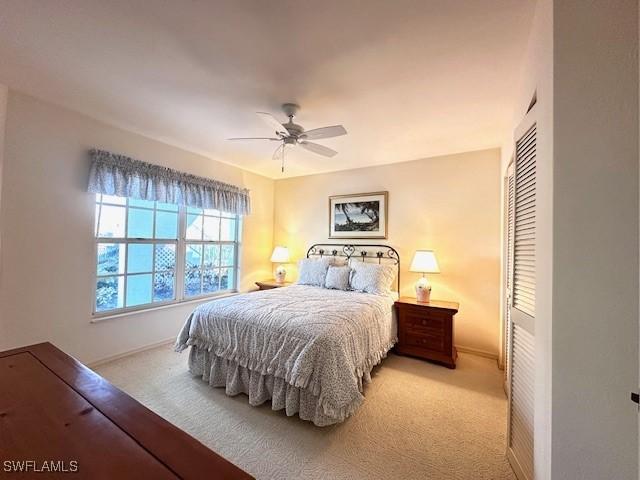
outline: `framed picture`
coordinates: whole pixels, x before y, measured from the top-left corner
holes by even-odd
[[[334,196],[329,197],[329,238],[343,238],[382,239],[387,238],[387,210],[388,192],[369,193]]]

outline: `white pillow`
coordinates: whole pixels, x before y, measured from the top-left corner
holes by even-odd
[[[317,259],[306,258],[300,260],[298,263],[298,271],[299,277],[297,283],[301,285],[310,285],[323,287],[325,283],[325,278],[330,264],[329,259],[323,259],[320,261]]]
[[[329,266],[326,274],[325,283],[325,288],[332,289],[345,290],[345,291],[350,289],[350,274],[351,270],[349,266],[345,265],[341,266]]]
[[[351,289],[356,291],[381,295],[387,295],[391,293],[391,286],[395,278],[397,267],[394,265],[386,264],[368,263],[360,261],[353,261],[351,264],[351,270],[350,283]]]

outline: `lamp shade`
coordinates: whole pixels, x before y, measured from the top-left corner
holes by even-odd
[[[427,273],[440,273],[440,272],[437,260],[433,251],[429,250],[417,250],[414,255],[413,260],[410,267],[410,272]]]
[[[290,257],[289,256],[289,252],[287,247],[281,246],[276,246],[272,254],[271,258],[271,262],[276,263],[285,263],[289,262]]]

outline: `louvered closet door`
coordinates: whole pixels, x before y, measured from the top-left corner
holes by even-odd
[[[512,287],[511,283],[512,277],[513,256],[514,222],[515,186],[514,163],[513,158],[508,167],[506,175],[504,179],[504,203],[505,207],[504,224],[504,253],[505,257],[504,266],[504,300],[503,311],[504,325],[503,336],[504,340],[503,344],[504,378],[504,389],[508,396],[510,388],[509,380],[510,362],[509,358],[511,354],[511,307]]]
[[[530,480],[534,479],[533,470],[534,374],[535,369],[534,328],[536,289],[536,150],[537,133],[534,109],[527,114],[523,123],[516,132],[514,169],[513,176],[513,195],[511,203],[512,213],[510,217],[512,233],[511,250],[507,260],[510,268],[507,342],[509,350],[507,358],[509,413],[508,420],[508,457],[519,479]]]

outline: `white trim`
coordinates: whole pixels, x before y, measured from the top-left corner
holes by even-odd
[[[87,364],[87,367],[93,369],[97,367],[111,362],[134,354],[139,353],[159,347],[164,345],[168,345],[174,342],[175,338],[171,338],[167,339],[124,352],[118,354],[103,358]]]
[[[202,303],[236,295],[240,292],[235,291],[228,293],[196,298],[187,300],[176,301],[166,304],[159,305],[152,307],[120,312],[109,315],[99,316],[95,316],[90,319],[90,323],[95,324],[103,321],[108,320],[156,311],[174,307],[196,303]]]
[[[132,355],[174,342],[176,338],[173,337],[134,349],[114,355],[97,360],[86,365],[90,368],[94,368],[101,365]],[[470,354],[486,358],[492,359],[497,361],[498,355],[494,353],[464,346],[456,345],[456,349],[461,353]],[[109,318],[118,317],[128,315],[132,313],[142,313],[141,311],[115,315]],[[173,306],[176,304],[155,308],[152,310],[157,310]],[[182,303],[194,303],[197,301],[190,301]],[[100,318],[99,321],[107,319],[105,318]]]
[[[498,361],[498,354],[494,352],[491,352],[469,347],[458,345],[456,345],[457,352],[471,354],[491,359]]]

